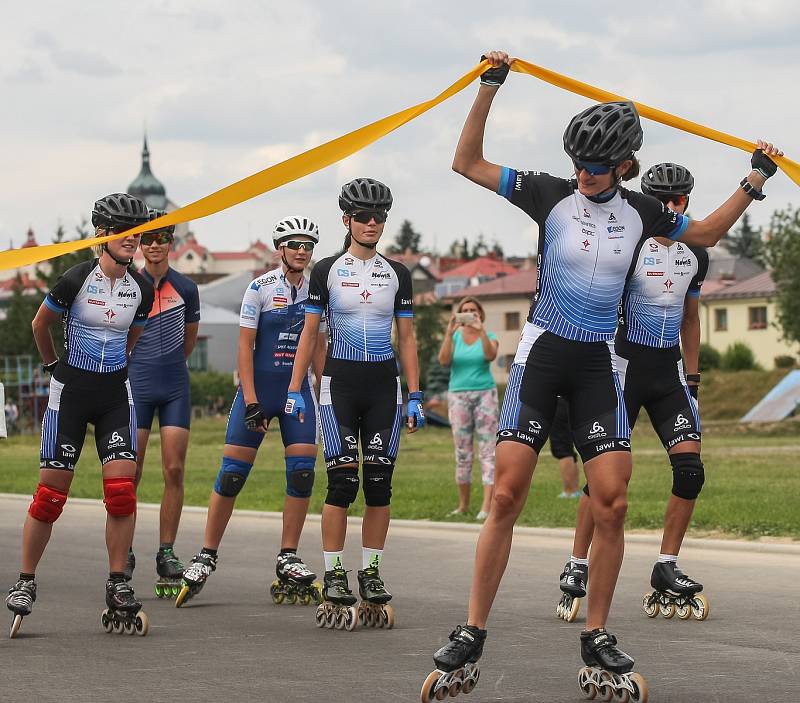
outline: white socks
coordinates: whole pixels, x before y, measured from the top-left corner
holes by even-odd
[[[678,557],[677,555],[659,554],[658,561],[660,563],[677,563]]]
[[[367,569],[368,567],[379,568],[382,561],[383,549],[378,549],[366,547],[362,547],[362,569]]]
[[[573,565],[577,565],[588,566],[589,562],[588,558],[578,558],[573,555],[570,556],[570,561]]]
[[[332,551],[334,552],[323,551],[325,567],[325,571],[331,571],[335,568],[343,568],[343,551]]]

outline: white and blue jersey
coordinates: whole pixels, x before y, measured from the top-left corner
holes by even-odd
[[[633,345],[662,349],[673,348],[679,359],[680,330],[686,296],[699,297],[702,284],[708,269],[708,255],[705,249],[685,245],[679,242],[666,246],[651,237],[640,242],[631,265],[619,310],[619,326],[616,338],[616,349],[622,354]]]
[[[153,304],[154,296],[153,288],[138,272],[127,270],[123,276],[113,281],[103,273],[96,258],[76,265],[65,272],[47,295],[44,302],[47,307],[64,316],[66,364],[77,369],[98,373],[112,373],[123,369],[128,365],[127,342],[129,329],[135,325],[144,326]]]
[[[406,266],[377,254],[365,261],[345,252],[320,260],[312,271],[306,313],[326,314],[330,340],[328,358],[366,362],[380,362],[394,359],[394,353],[391,342],[393,318],[413,317],[411,276]]]
[[[627,274],[637,246],[643,237],[658,236],[679,239],[688,225],[688,218],[668,209],[657,199],[620,188],[606,202],[598,202],[583,195],[578,191],[576,182],[537,172],[517,171],[503,166],[498,193],[523,210],[539,225],[538,269],[539,279],[528,319],[532,326],[571,340],[589,342],[613,340],[617,324],[617,311]]]

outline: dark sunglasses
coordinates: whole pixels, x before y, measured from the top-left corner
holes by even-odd
[[[301,248],[305,251],[314,251],[315,243],[311,241],[301,240],[290,240],[280,243],[290,249],[296,251],[301,249]]]
[[[160,232],[158,233],[145,233],[141,235],[141,244],[147,246],[154,244],[162,245],[171,243],[173,240],[173,236],[167,232]]]
[[[379,210],[376,211],[370,210],[356,212],[351,214],[352,219],[361,224],[367,224],[373,219],[378,224],[385,223],[388,217],[387,211]]]
[[[613,166],[606,164],[595,163],[579,161],[573,161],[574,167],[577,173],[578,171],[585,170],[592,176],[604,175],[608,174],[612,170]]]

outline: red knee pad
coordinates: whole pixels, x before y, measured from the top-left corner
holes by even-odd
[[[35,519],[50,524],[54,523],[62,513],[64,505],[67,499],[67,493],[39,482],[33,495],[33,499],[28,510],[29,515]]]
[[[109,515],[116,516],[128,516],[134,514],[136,507],[136,490],[134,482],[134,477],[130,476],[123,477],[103,478],[104,498],[104,504]]]

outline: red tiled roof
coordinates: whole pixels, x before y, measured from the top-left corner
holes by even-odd
[[[258,258],[258,255],[249,251],[240,252],[230,251],[226,251],[218,252],[212,251],[208,254],[213,258],[219,260],[233,260],[254,259]]]
[[[23,272],[21,276],[21,282],[23,290],[43,290],[45,286],[44,282],[35,277],[30,276],[28,272]],[[16,276],[6,280],[0,281],[0,291],[9,292],[13,291],[17,284],[17,279]]]
[[[175,251],[175,256],[178,257],[182,256],[185,252],[191,251],[202,255],[207,253],[208,249],[199,244],[193,240],[187,241],[176,250]]]
[[[708,292],[704,283],[702,297],[707,300],[725,299],[766,297],[774,295],[776,291],[776,286],[772,278],[770,271],[766,271],[753,277],[715,290],[709,293]]]
[[[520,295],[533,295],[536,279],[536,273],[534,269],[525,271],[517,271],[510,275],[500,277],[475,286],[468,287],[460,291],[455,296],[447,296],[451,299],[460,298],[465,296],[484,297]]]
[[[446,271],[441,274],[444,279],[452,277],[462,277],[469,278],[480,276],[495,278],[504,275],[512,275],[517,273],[518,269],[502,260],[498,260],[492,257],[484,256],[460,265]]]

